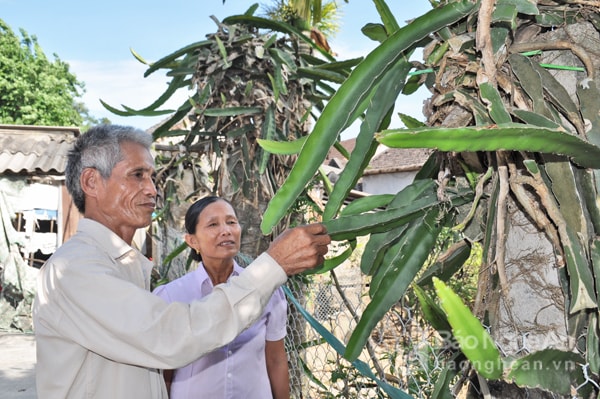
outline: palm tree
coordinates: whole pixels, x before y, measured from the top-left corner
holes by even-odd
[[[335,1],[327,1],[324,3],[320,0],[277,0],[274,5],[266,6],[266,15],[271,19],[275,21],[282,21],[300,30],[312,39],[318,47],[327,52],[334,54],[328,43],[327,38],[332,37],[338,32],[339,28],[338,20],[339,10]]]

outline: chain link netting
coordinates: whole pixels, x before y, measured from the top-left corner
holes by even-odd
[[[423,326],[413,307],[401,301],[386,314],[373,331],[368,342],[359,359],[368,364],[377,378],[403,390],[416,398],[429,397],[441,368],[443,349],[439,344],[439,339],[432,330]],[[374,381],[361,375],[353,365],[336,352],[304,318],[298,311],[294,304],[290,303],[286,345],[290,366],[290,383],[293,399],[342,398],[384,398],[388,397]],[[342,343],[346,344],[368,302],[368,279],[356,268],[337,268],[335,273],[314,278],[309,282],[288,284],[298,302],[324,327]]]

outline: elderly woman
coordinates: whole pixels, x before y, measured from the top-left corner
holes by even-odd
[[[170,387],[170,399],[197,398],[224,398],[289,399],[289,380],[287,358],[284,345],[284,338],[286,334],[287,303],[280,287],[273,295],[259,320],[238,336],[230,343],[177,370],[164,372],[166,382]],[[169,302],[190,302],[207,296],[216,285],[226,283],[231,276],[238,275],[243,270],[234,259],[240,248],[241,229],[235,212],[230,203],[219,197],[211,196],[200,199],[189,208],[185,216],[186,242],[192,250],[192,258],[200,263],[195,270],[176,280],[156,288],[154,293]]]

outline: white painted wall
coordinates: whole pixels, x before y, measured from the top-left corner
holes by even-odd
[[[406,172],[385,173],[362,176],[362,191],[369,194],[394,194],[401,190],[405,187],[412,183],[417,172],[418,171],[410,171]]]

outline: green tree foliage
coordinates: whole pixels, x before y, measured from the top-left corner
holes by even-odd
[[[64,126],[81,126],[85,121],[94,122],[93,118],[89,117],[87,108],[78,100],[85,90],[83,85],[69,69],[69,65],[54,54],[54,60],[49,60],[38,43],[36,36],[29,36],[24,30],[20,30],[21,40],[5,22],[0,19],[0,123],[9,124]]]

